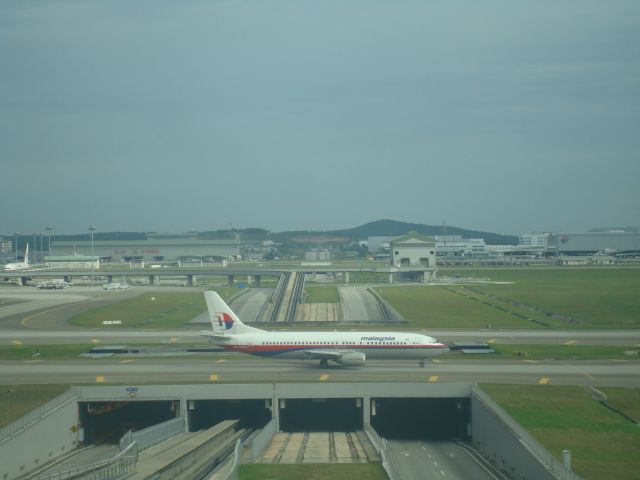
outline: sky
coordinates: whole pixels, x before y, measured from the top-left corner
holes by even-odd
[[[3,0],[0,4],[0,234],[40,232],[49,224],[56,233],[83,233],[93,224],[97,231],[146,231],[169,232],[256,227],[273,231],[348,228],[383,218],[511,234],[539,231],[581,232],[597,227],[640,225],[640,3],[636,0],[421,1],[279,0],[262,1],[170,0]]]

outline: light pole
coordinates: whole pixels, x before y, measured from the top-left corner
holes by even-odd
[[[18,232],[14,232],[15,242],[14,246],[15,252],[15,261],[17,264],[18,260]]]
[[[91,284],[93,287],[94,283],[94,262],[93,258],[94,254],[94,234],[95,228],[92,224],[89,228],[89,229],[91,236]]]
[[[34,263],[37,263],[37,249],[36,236],[36,232],[32,233],[33,239],[33,253]],[[28,262],[28,259],[25,259],[26,262]]]
[[[48,260],[49,258],[48,264],[48,268],[51,268],[51,232],[53,229],[53,227],[52,226],[48,226],[44,229],[48,232]]]

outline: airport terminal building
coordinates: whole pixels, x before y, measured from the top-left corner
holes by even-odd
[[[144,240],[106,240],[64,241],[52,240],[51,247],[52,255],[59,256],[72,256],[76,255],[87,256],[94,255],[107,262],[174,262],[179,260],[183,262],[218,261],[225,259],[231,260],[240,256],[240,241],[236,239],[212,240],[205,240],[190,236],[177,236],[151,237]]]

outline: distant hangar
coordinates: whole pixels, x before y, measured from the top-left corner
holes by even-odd
[[[211,261],[225,259],[240,258],[240,241],[236,239],[212,240],[200,239],[190,235],[167,235],[165,236],[150,236],[144,240],[93,240],[93,246],[91,240],[81,241],[64,241],[52,240],[51,249],[53,255],[62,256],[71,256],[76,255],[91,256],[93,247],[93,255],[107,262],[117,262],[140,261],[145,262],[180,261]]]

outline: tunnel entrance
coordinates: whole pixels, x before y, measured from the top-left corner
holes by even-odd
[[[209,428],[224,420],[231,419],[235,419],[239,420],[238,428],[260,429],[272,419],[271,406],[271,399],[246,399],[244,400],[189,400],[187,405],[190,431],[195,431]]]
[[[109,443],[118,443],[119,439],[129,430],[137,431],[174,418],[179,415],[179,400],[172,401],[163,401],[85,402],[79,402],[80,421],[84,431],[84,442],[88,444]]]
[[[470,400],[466,398],[374,398],[371,404],[371,425],[381,436],[394,439],[419,439],[430,440],[453,439],[466,439],[468,435],[468,427],[470,420]]]
[[[363,417],[362,398],[349,398],[329,399],[315,398],[313,399],[280,399],[279,409],[280,423],[280,431],[287,432],[314,431],[319,432],[351,432],[363,429]]]

